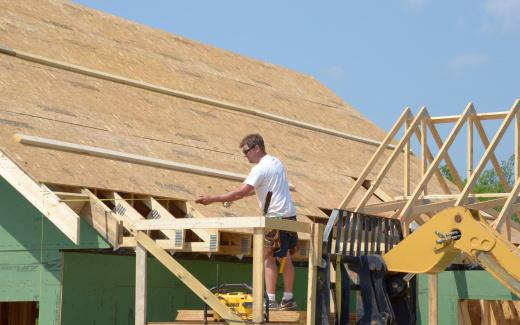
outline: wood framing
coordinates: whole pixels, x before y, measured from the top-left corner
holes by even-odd
[[[149,252],[171,272],[189,288],[205,303],[222,317],[227,320],[229,324],[245,324],[245,322],[243,321],[226,306],[218,300],[216,296],[170,255],[156,244],[152,239],[142,232],[141,231],[136,234],[136,241],[140,244]]]
[[[80,221],[78,215],[67,205],[59,200],[61,199],[44,185],[36,182],[21,169],[8,157],[4,153],[0,151],[0,176],[4,179],[59,229],[72,241],[76,244],[79,244],[80,238]]]
[[[147,253],[145,248],[141,245],[137,244],[135,249],[136,261],[136,268],[135,272],[136,276],[135,293],[135,325],[147,325]]]
[[[360,192],[361,185],[381,157],[380,150],[376,151],[350,189],[342,202],[341,207],[345,208],[355,195],[363,195],[363,199],[355,206],[346,209],[369,214],[396,213],[403,223],[403,230],[406,234],[409,223],[414,220],[421,224],[433,213],[447,207],[460,205],[479,210],[494,224],[501,233],[510,239],[511,227],[518,228],[516,221],[512,221],[511,216],[519,209],[520,187],[518,177],[519,143],[518,139],[520,100],[516,99],[508,112],[488,113],[477,113],[472,103],[468,103],[461,115],[442,117],[430,117],[426,108],[423,106],[412,121],[410,112],[406,110],[406,128],[403,136],[390,156],[379,170],[377,177],[370,182],[371,185],[367,192]],[[378,188],[401,148],[404,148],[404,162],[403,195],[394,197],[386,202],[367,205],[368,199]],[[509,186],[494,152],[510,124],[514,124],[515,132],[515,141],[513,150],[515,161],[515,179],[513,189]],[[471,193],[476,182],[487,163],[491,162],[504,189],[505,193]],[[460,132],[464,125],[467,125],[466,140],[466,169],[467,181],[464,185],[456,169],[448,151],[451,144],[464,133]],[[416,135],[420,145],[420,165],[422,173],[412,189],[408,153],[412,131]],[[447,185],[446,180],[440,181],[443,194],[429,190],[433,175],[438,174],[441,161],[445,162],[453,178],[455,184]],[[490,142],[481,121],[501,119],[502,123]],[[456,122],[448,136],[443,140],[439,134],[435,124]],[[480,139],[485,151],[474,167],[475,153],[474,148],[476,139]],[[439,148],[435,157],[429,157],[427,130]],[[396,135],[396,130],[404,124],[404,119],[402,114],[387,135],[384,141],[392,141],[387,137]],[[479,137],[473,136],[475,129]],[[493,209],[500,208],[500,213]],[[456,193],[457,188],[460,192]]]

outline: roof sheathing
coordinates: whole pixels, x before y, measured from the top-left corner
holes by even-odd
[[[287,125],[248,115],[85,76],[1,55],[0,68],[5,74],[0,82],[1,95],[0,100],[1,147],[35,178],[45,182],[102,188],[194,200],[197,194],[227,190],[236,186],[236,182],[75,154],[20,145],[12,140],[13,133],[28,134],[246,174],[250,167],[239,154],[236,142],[245,134],[258,131],[264,135],[270,152],[284,160],[291,181],[297,188],[296,200],[299,206],[318,206],[330,208],[337,206],[351,181],[349,177],[356,177],[375,150],[373,146]],[[0,45],[171,88],[261,109],[268,112],[366,137],[381,139],[384,133],[312,78],[285,69],[246,58],[88,9],[61,1],[44,2],[40,1],[20,2],[0,1],[0,8],[4,14],[0,18]],[[257,213],[255,200],[248,200],[234,206],[232,213],[253,215]],[[403,164],[399,161],[391,171],[396,185],[386,186],[390,194],[398,195]],[[215,208],[214,215],[231,212]],[[417,162],[413,161],[412,169],[417,171]],[[309,204],[301,195],[314,201]]]

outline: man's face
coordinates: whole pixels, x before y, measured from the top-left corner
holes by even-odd
[[[251,149],[247,144],[242,147],[242,152],[246,158],[247,158],[250,163],[254,163],[258,162],[256,159],[256,158],[258,151],[258,146],[251,147]]]

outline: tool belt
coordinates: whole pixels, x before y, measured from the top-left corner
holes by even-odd
[[[273,229],[267,229],[264,238],[264,246],[266,255],[269,256],[279,257],[279,258],[287,256],[287,252],[292,255],[296,252],[298,237],[297,232],[293,232]],[[291,220],[296,220],[295,216],[284,219]]]

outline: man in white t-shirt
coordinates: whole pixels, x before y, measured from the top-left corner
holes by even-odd
[[[256,193],[259,206],[267,217],[276,217],[287,218],[295,220],[296,212],[291,198],[286,174],[282,163],[275,157],[266,154],[263,138],[258,134],[249,134],[239,143],[243,153],[250,163],[255,164],[244,182],[236,189],[227,193],[219,195],[203,195],[196,202],[206,205],[216,202],[229,202],[238,200]],[[266,288],[269,298],[269,309],[296,310],[297,306],[293,298],[294,268],[291,257],[296,247],[297,239],[297,233],[272,230],[267,230],[265,237],[265,276]],[[288,250],[283,271],[284,295],[279,305],[276,300],[276,284],[278,272],[275,256],[281,249],[279,241],[282,236]]]

